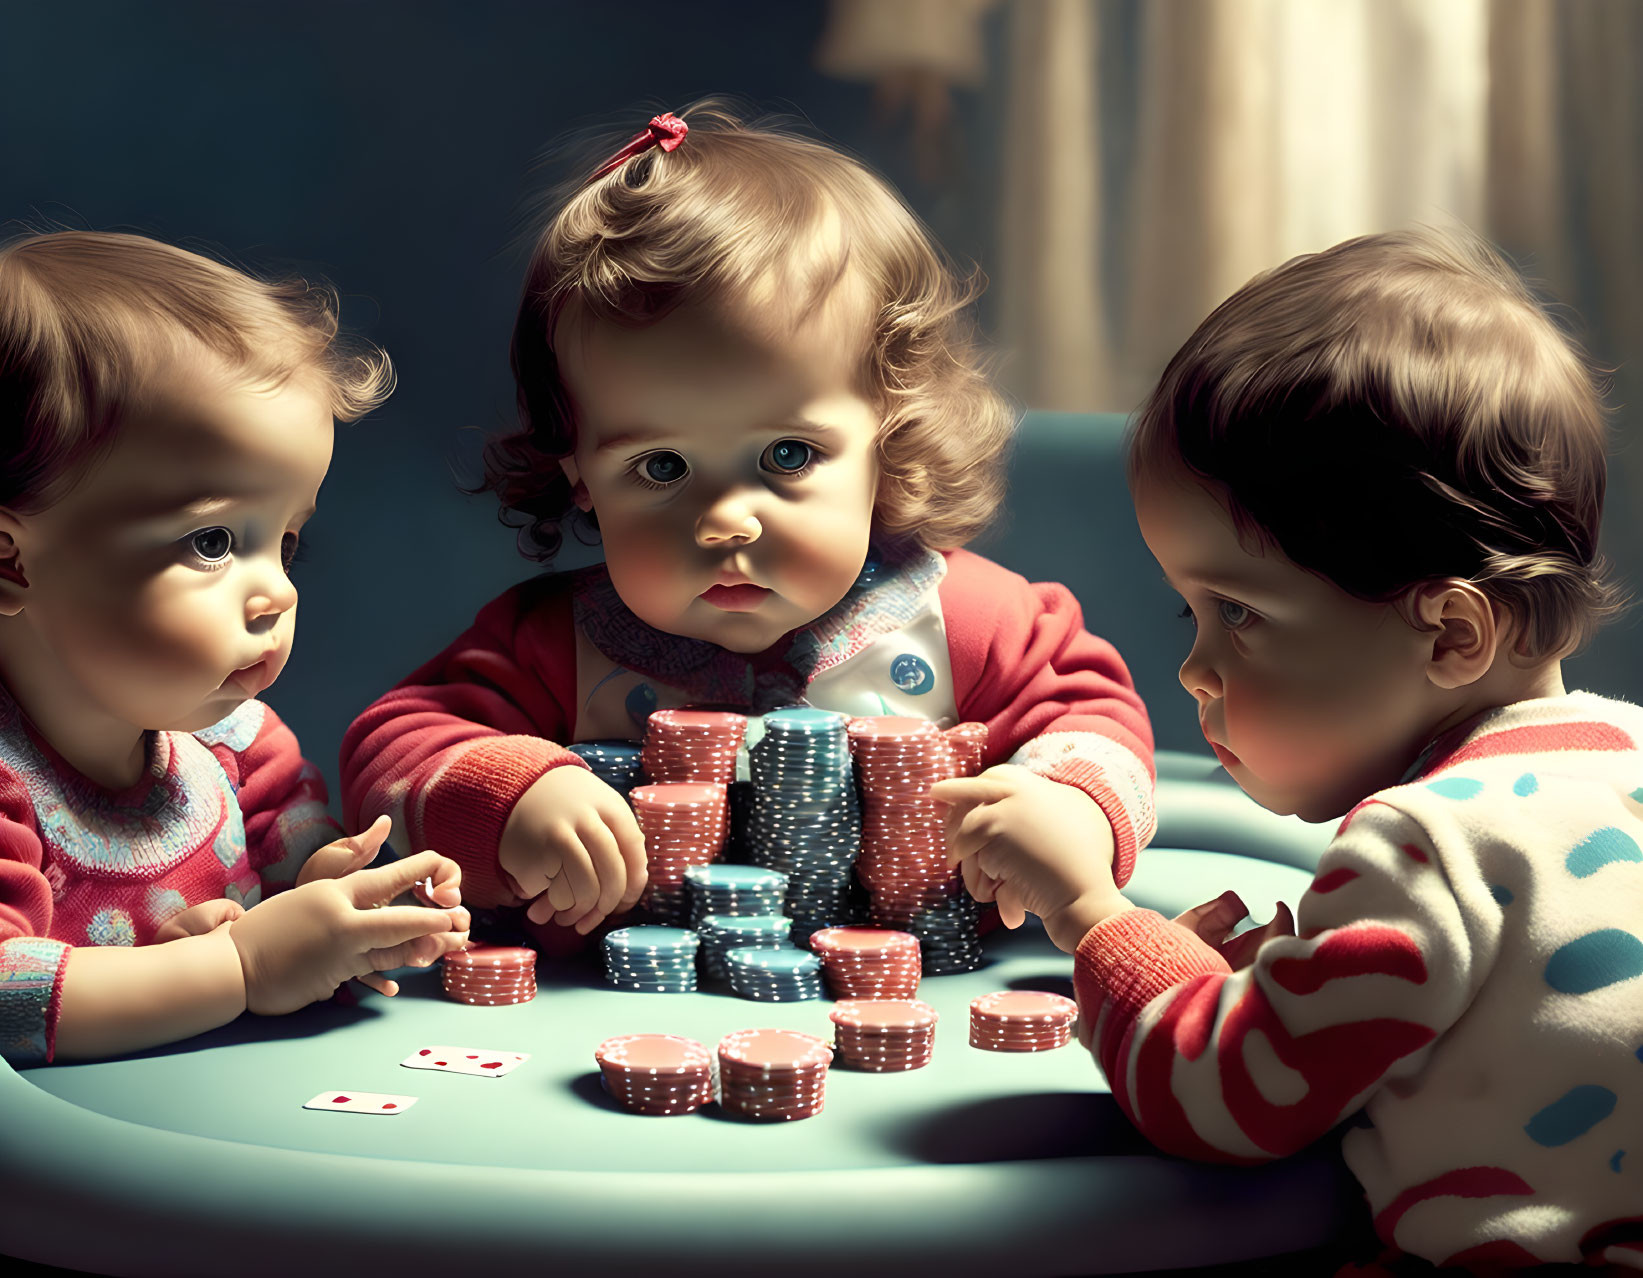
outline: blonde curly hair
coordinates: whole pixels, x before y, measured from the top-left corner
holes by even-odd
[[[319,375],[335,418],[351,422],[380,404],[393,389],[394,373],[387,356],[371,344],[339,337],[336,295],[327,287],[300,280],[264,281],[212,259],[147,237],[131,234],[62,230],[21,235],[0,248],[0,507],[35,512],[53,503],[114,440],[121,415],[157,362],[183,342],[205,347],[250,381],[275,385],[300,372]]]
[[[992,386],[970,316],[980,278],[961,275],[892,188],[858,161],[775,120],[747,122],[730,107],[712,99],[681,110],[689,135],[670,153],[653,147],[590,181],[590,163],[552,201],[527,269],[511,345],[520,427],[486,444],[484,487],[499,495],[504,521],[520,526],[521,552],[537,560],[551,560],[562,542],[561,523],[573,509],[570,486],[557,463],[575,448],[575,425],[562,382],[554,342],[559,321],[568,313],[633,325],[654,322],[690,298],[756,298],[773,277],[800,281],[800,315],[820,304],[846,277],[867,296],[871,333],[864,346],[863,384],[881,416],[877,437],[880,471],[874,530],[940,550],[961,546],[989,525],[1005,492],[1003,457],[1013,438],[1018,414]],[[625,139],[602,141],[598,155],[609,156]]]

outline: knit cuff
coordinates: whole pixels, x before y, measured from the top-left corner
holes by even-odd
[[[588,766],[576,754],[546,739],[523,735],[478,738],[456,756],[428,784],[420,797],[417,825],[422,843],[453,859],[461,867],[463,903],[480,908],[520,905],[502,872],[498,858],[501,837],[509,816],[526,790],[548,771],[558,766]]]
[[[1106,1003],[1109,1013],[1124,1022],[1132,1021],[1158,995],[1198,975],[1232,972],[1224,958],[1192,932],[1151,910],[1134,908],[1110,916],[1088,931],[1075,952],[1074,983],[1080,1006],[1094,1009]]]
[[[1110,770],[1087,758],[1070,755],[1057,762],[1045,775],[1051,780],[1074,786],[1088,795],[1101,809],[1110,823],[1114,841],[1112,871],[1115,884],[1122,889],[1133,873],[1137,852],[1152,832],[1151,804],[1145,804],[1147,827],[1138,831],[1133,809],[1135,796],[1128,803],[1113,782]]]
[[[55,1049],[55,1031],[60,1008],[62,982],[71,945],[45,937],[15,937],[0,944],[0,1057],[14,1066],[52,1062]]]

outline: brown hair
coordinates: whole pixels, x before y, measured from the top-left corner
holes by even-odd
[[[25,235],[0,247],[0,506],[26,512],[43,509],[60,497],[114,438],[121,412],[138,392],[156,362],[182,342],[195,341],[249,379],[275,385],[300,372],[318,372],[327,387],[333,415],[348,422],[376,407],[393,388],[393,371],[386,354],[366,344],[339,340],[336,298],[330,290],[298,280],[266,282],[210,259],[146,237],[128,234],[60,231]]]
[[[720,102],[708,101],[681,110],[690,133],[672,153],[650,149],[591,182],[592,160],[557,195],[529,262],[511,344],[520,428],[487,444],[484,486],[501,497],[503,521],[520,525],[521,552],[539,560],[551,559],[561,543],[560,523],[572,509],[570,487],[556,461],[574,450],[575,429],[553,349],[556,325],[567,312],[636,326],[656,321],[689,297],[748,297],[776,277],[798,282],[799,315],[821,302],[848,275],[865,286],[871,331],[864,335],[863,380],[869,397],[882,414],[878,443],[881,478],[874,522],[880,531],[941,549],[960,546],[987,526],[1004,494],[1003,456],[1013,437],[1017,416],[987,378],[968,312],[980,287],[976,275],[962,280],[919,220],[881,178],[852,158],[768,118],[748,123]],[[612,154],[626,137],[601,141],[598,158]]]
[[[1621,606],[1597,547],[1606,480],[1606,416],[1600,390],[1582,354],[1503,259],[1470,231],[1421,228],[1354,239],[1257,276],[1214,311],[1175,355],[1133,424],[1128,463],[1131,487],[1175,462],[1219,487],[1241,532],[1275,545],[1291,560],[1366,601],[1401,601],[1419,583],[1451,576],[1473,581],[1519,622],[1518,652],[1535,659],[1573,652]]]

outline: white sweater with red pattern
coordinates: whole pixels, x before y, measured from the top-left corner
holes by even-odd
[[[1195,936],[1148,910],[1125,911],[1092,929],[1077,949],[1074,973],[1086,1040],[1131,1120],[1160,1147],[1189,1157],[1251,1163],[1292,1153],[1358,1113],[1342,1144],[1385,1243],[1438,1264],[1513,1268],[1547,1261],[1643,1267],[1643,710],[1586,693],[1501,707],[1439,742],[1409,781],[1367,798],[1342,823],[1297,911],[1298,936],[1268,940],[1249,967],[1236,973]]]

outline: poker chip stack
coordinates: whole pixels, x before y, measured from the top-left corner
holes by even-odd
[[[661,1034],[635,1034],[610,1038],[594,1050],[606,1091],[627,1111],[648,1115],[672,1115],[689,1113],[713,1099],[713,1056],[702,1043],[684,1037]]]
[[[567,748],[586,762],[593,774],[625,796],[646,780],[641,758],[642,748],[640,742],[624,740],[599,740],[571,744]]]
[[[905,927],[920,942],[922,967],[925,974],[938,975],[976,971],[985,964],[979,930],[981,907],[967,892],[962,890],[955,895],[939,900],[913,912]]]
[[[638,925],[610,932],[602,939],[607,980],[614,987],[630,991],[652,993],[688,993],[697,990],[696,955],[700,941],[696,932],[674,927]]]
[[[812,1117],[824,1107],[826,1075],[833,1052],[823,1040],[795,1031],[772,1029],[747,1029],[728,1034],[718,1043],[720,1105],[727,1113],[752,1119],[786,1121]]]
[[[864,926],[853,925],[820,929],[810,937],[810,947],[821,961],[826,982],[835,999],[910,999],[916,993],[921,977],[920,944],[911,933]]]
[[[749,763],[754,792],[748,820],[747,856],[755,864],[787,874],[786,912],[794,921],[794,939],[800,942],[818,927],[852,920],[853,869],[861,847],[861,814],[853,774],[846,716],[831,711],[799,707],[771,711],[762,718],[762,735],[750,751]]]
[[[663,709],[652,712],[648,717],[642,751],[642,763],[646,775],[654,781],[712,782],[728,787],[736,778],[737,755],[745,740],[746,716],[732,712],[680,709]]]
[[[732,990],[741,997],[759,1001],[784,1002],[818,999],[823,996],[821,961],[815,954],[798,949],[753,947],[730,949],[725,956]]]
[[[835,1048],[840,1065],[869,1072],[895,1072],[921,1068],[931,1060],[938,1013],[929,1004],[916,1000],[851,1000],[839,1001],[829,1015],[835,1027]]]
[[[881,925],[906,930],[920,939],[924,972],[934,975],[977,970],[984,962],[978,928],[980,909],[963,888],[961,872],[948,863],[945,831],[939,807],[928,796],[929,785],[947,777],[972,774],[980,768],[987,737],[985,724],[963,723],[942,733],[924,720],[887,716],[852,720],[849,731],[863,798],[863,846],[856,872],[870,893],[868,920]]]
[[[682,924],[689,916],[684,874],[689,866],[709,864],[721,858],[728,822],[725,785],[718,783],[664,782],[637,786],[628,796],[644,838],[649,878],[638,905],[661,923]]]
[[[963,722],[945,730],[943,734],[953,754],[956,775],[965,777],[977,775],[981,771],[988,734],[987,725],[977,722]]]
[[[535,966],[536,950],[521,946],[471,945],[468,949],[447,953],[441,960],[443,990],[447,997],[455,1001],[476,1006],[502,1006],[530,1001],[536,994]]]
[[[695,929],[707,915],[730,916],[771,915],[781,913],[786,891],[787,877],[778,871],[747,865],[713,864],[688,866],[684,871],[689,907],[689,924]]]
[[[777,949],[792,948],[791,921],[785,915],[775,914],[740,916],[710,914],[703,917],[696,929],[701,939],[700,970],[703,977],[712,980],[729,981],[730,973],[727,955],[731,950],[753,948]]]
[[[1029,1052],[1055,1049],[1070,1043],[1078,1007],[1073,1000],[1053,993],[1027,990],[1005,990],[980,996],[970,1003],[970,1043],[972,1047],[1001,1052]]]
[[[927,793],[934,782],[955,775],[954,753],[942,733],[928,721],[896,716],[852,718],[848,730],[862,799],[863,817],[862,844],[856,872],[870,893],[870,921],[887,927],[904,928],[916,912],[960,893],[962,880],[958,871],[947,863],[945,834],[941,811]]]

